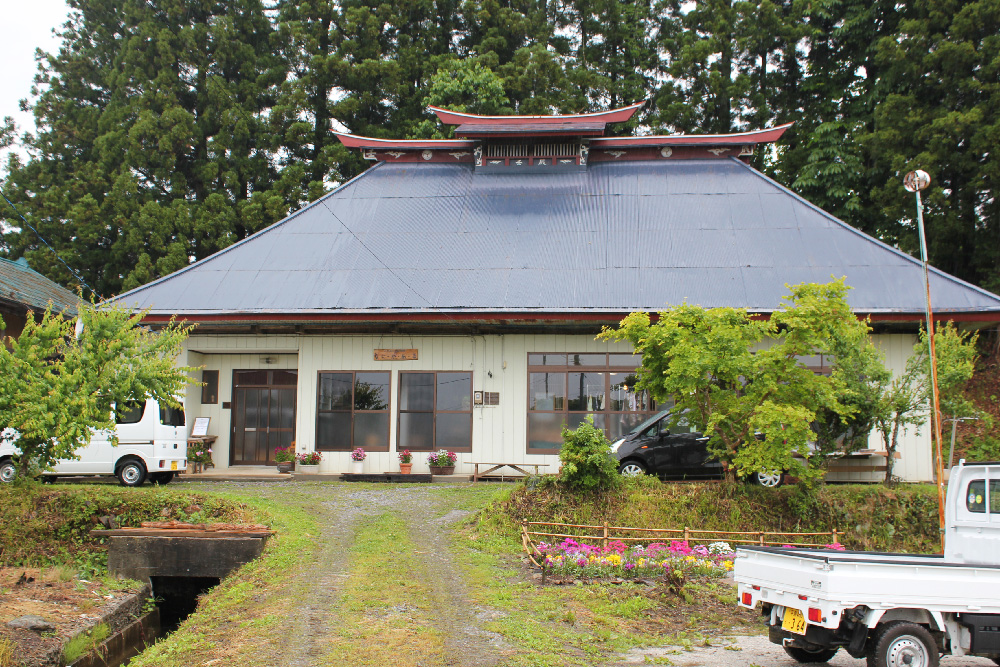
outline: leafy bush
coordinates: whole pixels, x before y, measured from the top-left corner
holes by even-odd
[[[971,444],[966,451],[966,459],[971,462],[995,461],[1000,460],[1000,439],[987,434],[978,437],[974,437]]]
[[[564,428],[562,434],[564,442],[560,452],[561,467],[561,481],[566,487],[576,490],[600,490],[614,487],[622,480],[618,473],[616,461],[610,455],[610,444],[603,431],[595,427],[591,415],[585,421],[574,431]]]

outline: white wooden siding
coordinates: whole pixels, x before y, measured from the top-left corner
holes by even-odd
[[[390,371],[390,452],[370,452],[363,468],[367,473],[399,470],[396,456],[399,371],[472,371],[474,391],[500,392],[499,406],[473,406],[473,452],[460,454],[457,472],[472,472],[470,461],[548,463],[547,472],[555,472],[559,465],[558,455],[527,453],[527,354],[536,352],[569,353],[602,352],[633,352],[628,344],[600,342],[589,335],[510,335],[474,336],[348,335],[284,336],[192,336],[188,343],[188,365],[220,370],[219,404],[202,406],[200,387],[190,387],[187,397],[189,424],[197,416],[212,416],[210,433],[220,437],[214,454],[217,468],[226,468],[229,459],[230,411],[221,409],[221,402],[231,401],[233,369],[298,369],[296,428],[297,450],[312,451],[315,447],[317,372],[322,371]],[[907,432],[900,440],[901,459],[896,461],[896,474],[909,481],[931,480],[930,433],[926,427],[919,432]],[[886,355],[888,365],[896,375],[902,372],[915,340],[913,335],[882,335],[873,337]],[[323,452],[322,472],[343,472],[351,469],[350,452]],[[418,349],[417,361],[374,361],[374,349]],[[833,479],[845,481],[878,480],[879,473],[842,473]],[[427,472],[426,453],[417,453],[414,458],[414,472]],[[869,440],[872,448],[883,449],[877,433]],[[268,356],[274,364],[263,363]]]

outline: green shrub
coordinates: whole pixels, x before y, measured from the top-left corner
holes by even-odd
[[[1000,460],[1000,438],[993,437],[987,434],[973,438],[971,445],[966,449],[966,457],[969,462],[995,461]]]
[[[591,415],[575,431],[564,428],[562,434],[564,442],[560,452],[560,459],[562,463],[560,478],[562,483],[569,489],[591,491],[611,488],[619,484],[621,479],[617,469],[617,465],[610,453],[610,444],[603,431],[595,427]]]

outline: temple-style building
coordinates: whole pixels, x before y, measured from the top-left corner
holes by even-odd
[[[853,310],[872,319],[876,338],[895,373],[903,369],[924,314],[923,280],[919,261],[841,222],[747,165],[757,145],[777,141],[788,126],[730,135],[607,136],[607,126],[627,121],[641,104],[605,112],[565,116],[476,116],[431,107],[443,124],[455,126],[454,140],[387,140],[339,134],[341,141],[374,163],[367,171],[285,219],[200,262],[118,297],[130,306],[152,309],[147,321],[155,325],[175,315],[198,324],[182,362],[204,368],[205,387],[192,387],[186,398],[187,421],[210,416],[217,467],[271,465],[274,448],[295,441],[298,451],[322,450],[324,472],[349,472],[351,449],[364,447],[366,472],[397,471],[397,451],[415,452],[415,473],[428,470],[422,453],[443,447],[459,453],[458,472],[471,472],[471,462],[545,463],[555,472],[562,424],[573,427],[590,414],[613,440],[658,409],[633,386],[637,359],[627,345],[598,342],[594,334],[633,311],[655,311],[685,301],[706,306],[739,306],[765,315],[777,308],[789,285],[847,276]],[[971,325],[1000,321],[1000,298],[934,269],[930,284],[937,316]],[[905,433],[895,471],[906,480],[928,480],[933,475],[929,429]],[[844,461],[836,479],[878,479],[886,458],[874,451]],[[830,361],[822,356],[802,361],[820,372]]]

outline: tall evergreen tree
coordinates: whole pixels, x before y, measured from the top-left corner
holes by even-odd
[[[286,69],[276,53],[275,33],[260,1],[217,2],[210,0],[75,0],[59,53],[48,55],[39,83],[45,86],[34,106],[39,135],[25,139],[33,158],[25,165],[12,164],[5,185],[40,232],[71,265],[80,266],[88,283],[104,296],[148,282],[242,239],[289,212],[289,203],[299,200],[298,183],[280,180],[274,158],[277,148],[266,118]],[[73,282],[28,229],[8,240],[14,254],[25,254],[45,273],[67,283]],[[9,224],[20,225],[5,212]]]
[[[875,130],[865,138],[892,177],[872,188],[873,203],[895,227],[887,230],[905,250],[917,251],[914,198],[903,190],[901,179],[908,170],[920,168],[932,175],[932,186],[923,193],[930,260],[934,265],[957,276],[1000,292],[1000,158],[996,149],[1000,133],[1000,0],[919,0],[907,6],[897,34],[880,39],[877,45],[876,63],[882,68],[877,83],[884,100],[875,113]]]

